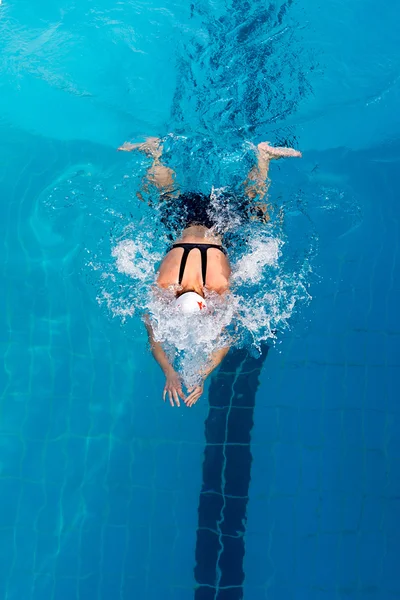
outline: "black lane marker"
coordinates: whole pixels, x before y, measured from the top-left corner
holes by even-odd
[[[205,424],[206,443],[203,466],[203,482],[199,500],[195,576],[196,581],[195,600],[240,600],[244,596],[242,587],[244,582],[243,561],[245,550],[244,538],[246,523],[246,515],[252,458],[250,446],[256,393],[258,386],[261,369],[268,352],[268,346],[264,345],[260,356],[254,359],[244,350],[231,351],[226,358],[217,375],[211,382],[209,394],[210,409]]]

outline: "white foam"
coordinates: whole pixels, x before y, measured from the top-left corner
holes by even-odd
[[[116,266],[118,271],[140,281],[145,281],[154,276],[154,265],[162,257],[155,253],[152,249],[150,241],[138,238],[135,242],[131,239],[122,240],[112,250],[112,255],[116,260]]]
[[[206,294],[207,310],[191,315],[184,315],[171,304],[174,297],[172,290],[154,292],[150,297],[147,306],[151,319],[155,339],[163,344],[168,350],[170,356],[176,358],[185,383],[189,388],[199,382],[199,372],[205,367],[212,352],[234,342],[230,329],[237,307],[236,298],[232,296],[221,297],[214,293]]]
[[[164,256],[167,246],[161,235],[157,212],[153,210],[125,226],[122,212],[103,202],[106,192],[99,192],[104,216],[113,228],[113,238],[111,252],[105,240],[95,253],[90,252],[87,263],[99,288],[96,300],[113,315],[125,323],[134,316],[150,315],[155,339],[161,343],[188,388],[199,381],[199,373],[206,365],[212,352],[224,346],[245,347],[251,352],[258,353],[262,343],[275,337],[275,331],[288,325],[298,302],[307,299],[307,264],[302,265],[296,249],[276,235],[272,226],[253,222],[244,225],[225,188],[216,188],[212,190],[210,208],[217,232],[234,236],[228,251],[232,269],[232,284],[230,293],[223,298],[214,293],[206,294],[208,310],[194,315],[183,315],[173,308],[174,290],[160,290],[155,287],[157,264]],[[143,213],[148,207],[143,205]]]
[[[70,228],[79,228],[80,237],[84,231],[91,232],[85,241],[87,280],[97,287],[97,301],[111,314],[127,324],[133,316],[150,315],[156,339],[161,342],[181,373],[187,386],[197,381],[199,372],[213,351],[227,344],[257,352],[263,342],[274,337],[274,331],[288,326],[298,303],[308,300],[309,265],[306,258],[313,232],[304,232],[285,241],[275,233],[273,225],[267,225],[245,219],[238,208],[240,198],[230,195],[229,188],[213,188],[211,194],[210,214],[216,222],[215,230],[225,236],[232,268],[232,285],[230,294],[223,298],[214,293],[206,296],[209,310],[195,315],[184,316],[171,308],[175,290],[162,291],[155,289],[157,263],[164,257],[167,245],[159,215],[150,202],[137,203],[136,194],[140,179],[138,171],[130,178],[112,172],[105,177],[94,172],[89,178],[87,170],[82,169],[61,179],[47,192],[47,197],[43,202],[43,209],[54,233],[65,235],[65,221],[69,218]],[[290,211],[296,209],[297,203],[285,207],[285,219],[289,229],[291,224],[297,226],[297,222]],[[326,192],[323,204],[325,212],[330,210],[332,194]],[[134,202],[134,215],[130,213],[130,202]]]
[[[100,306],[105,304],[109,312],[115,317],[120,317],[124,323],[128,317],[132,317],[135,313],[135,308],[133,302],[124,302],[120,297],[116,296],[111,293],[104,290],[101,290],[100,294],[96,298]]]
[[[255,283],[260,282],[265,267],[269,267],[276,266],[280,252],[282,242],[276,238],[269,237],[266,239],[254,238],[249,245],[248,252],[236,262],[232,275],[233,280],[237,283],[241,282],[251,282]]]
[[[268,228],[257,232],[246,246],[240,246],[241,254],[235,261],[235,252],[232,253],[232,291],[224,297],[211,293],[206,295],[208,310],[194,315],[184,315],[173,307],[174,290],[160,290],[154,287],[156,264],[162,257],[162,253],[155,251],[150,237],[131,229],[124,232],[129,238],[118,241],[112,250],[112,256],[115,260],[114,272],[102,273],[104,287],[98,298],[99,303],[104,304],[111,313],[124,321],[135,314],[149,313],[155,339],[162,344],[169,357],[181,374],[185,385],[189,388],[198,383],[200,371],[207,365],[210,355],[217,349],[227,345],[247,348],[253,352],[259,351],[262,343],[275,337],[275,329],[287,327],[297,302],[308,298],[304,273],[292,273],[285,271],[285,265],[281,264],[283,241],[273,235]]]

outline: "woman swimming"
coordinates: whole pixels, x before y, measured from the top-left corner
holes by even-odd
[[[118,150],[125,151],[139,150],[152,157],[152,164],[148,170],[144,179],[140,199],[153,185],[160,196],[160,208],[162,221],[168,226],[172,221],[180,226],[182,232],[172,244],[162,262],[157,275],[156,284],[161,289],[173,290],[172,308],[186,315],[194,315],[207,310],[207,295],[211,293],[223,295],[229,290],[231,270],[226,250],[223,246],[221,237],[216,232],[215,221],[210,210],[210,197],[203,194],[194,192],[181,194],[175,180],[175,172],[161,162],[163,148],[161,139],[149,136],[144,143],[124,143]],[[301,157],[301,153],[291,148],[271,147],[267,141],[257,145],[257,163],[250,171],[244,183],[244,192],[243,203],[252,217],[261,218],[267,223],[269,217],[265,200],[269,185],[268,176],[270,160],[285,157]],[[187,397],[183,394],[181,380],[167,356],[160,342],[156,340],[150,318],[146,318],[145,322],[153,355],[162,369],[166,377],[163,399],[168,395],[171,406],[180,406],[180,398],[188,406],[194,405],[203,392],[204,382],[207,377],[221,362],[229,350],[229,345],[214,351],[209,358],[208,364],[200,373],[201,383],[190,390]]]

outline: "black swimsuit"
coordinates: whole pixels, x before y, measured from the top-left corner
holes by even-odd
[[[206,281],[207,261],[207,250],[210,248],[214,248],[219,250],[226,255],[226,251],[222,246],[215,244],[180,243],[176,243],[169,249],[171,250],[177,248],[183,248],[184,251],[182,257],[180,266],[178,283],[181,285],[184,274],[185,269],[188,256],[192,249],[199,249],[201,254],[201,260],[202,274],[203,284],[204,286]]]

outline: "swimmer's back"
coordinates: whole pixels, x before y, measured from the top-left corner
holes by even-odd
[[[206,260],[205,287],[209,290],[221,294],[229,288],[230,266],[225,253],[221,251],[222,245],[219,237],[210,235],[210,230],[200,226],[186,228],[181,237],[173,244],[196,245],[216,245],[218,248],[210,247],[206,250]],[[182,261],[185,251],[182,247],[170,248],[160,267],[157,281],[158,287],[167,288],[174,285],[181,285],[183,289],[191,289],[196,290],[203,289],[202,254],[200,249],[194,247],[188,252],[181,282],[179,280],[181,274]]]

